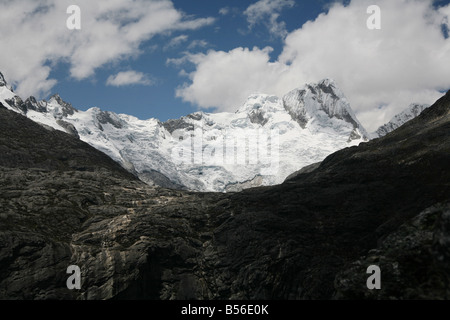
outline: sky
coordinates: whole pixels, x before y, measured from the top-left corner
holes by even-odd
[[[0,71],[23,99],[31,95],[45,100],[55,93],[82,111],[95,106],[105,110],[134,115],[141,119],[156,118],[162,121],[180,117],[199,110],[210,112],[236,111],[253,92],[281,96],[305,84],[332,77],[345,94],[357,116],[368,131],[374,131],[412,103],[432,103],[450,88],[449,1],[417,0],[353,0],[349,1],[299,0],[83,0],[0,0]],[[379,13],[367,9],[374,5],[379,9]],[[79,13],[67,9],[78,5]],[[78,20],[80,29],[73,29]]]

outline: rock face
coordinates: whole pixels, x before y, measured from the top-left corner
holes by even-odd
[[[106,192],[118,187],[126,181],[134,182],[135,178],[107,156],[82,142],[57,130],[49,131],[31,120],[7,110],[0,104],[0,234],[0,298],[5,299],[48,299],[70,298],[71,294],[65,290],[61,291],[60,284],[65,275],[59,271],[65,269],[72,255],[70,243],[73,234],[89,216],[89,212],[84,210],[106,197]]]
[[[313,170],[304,170],[279,186],[249,189],[239,193],[196,193],[151,187],[139,181],[104,155],[71,136],[57,131],[49,131],[20,115],[0,107],[0,299],[278,299],[415,298],[447,298],[449,288],[449,250],[448,204],[450,200],[450,92],[415,119],[382,138],[333,153]],[[364,288],[367,278],[361,275],[369,263],[381,266],[383,291],[367,293]],[[70,291],[66,286],[68,265],[81,267],[81,289]]]
[[[6,86],[7,84],[6,80],[5,80],[3,75],[0,71],[0,87]]]
[[[297,121],[302,128],[306,128],[308,124],[313,124],[317,130],[320,128],[334,128],[339,131],[346,132],[350,127],[350,134],[347,140],[359,140],[361,139],[368,140],[369,135],[356,117],[347,100],[343,93],[331,79],[325,79],[316,84],[308,84],[298,89],[292,91],[283,97],[283,103],[284,107],[295,121]]]
[[[350,267],[337,275],[335,282],[336,291],[334,295],[334,299],[450,299],[450,250],[450,202],[430,207],[403,225],[395,232],[386,237],[377,248],[370,250],[367,255],[352,263]],[[380,290],[368,290],[364,284],[367,277],[366,268],[370,265],[378,265],[382,271]]]

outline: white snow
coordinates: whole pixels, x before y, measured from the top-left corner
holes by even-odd
[[[18,110],[15,109],[10,106],[5,100],[9,100],[14,98],[15,96],[15,94],[6,87],[8,86],[0,86],[0,101],[5,107],[9,109],[17,112]]]
[[[394,130],[398,128],[407,122],[418,116],[421,112],[430,106],[429,104],[425,104],[411,103],[405,110],[400,113],[396,115],[387,123],[379,127],[375,132],[371,134],[371,138],[376,138],[381,137]]]
[[[154,169],[169,178],[173,182],[185,186],[191,190],[225,192],[228,186],[254,180],[248,185],[270,185],[282,183],[287,176],[303,167],[320,161],[333,152],[365,141],[366,132],[355,116],[342,92],[338,89],[332,80],[327,79],[317,84],[310,84],[289,93],[282,98],[271,95],[257,94],[251,95],[243,105],[234,113],[206,113],[200,112],[178,119],[182,126],[177,130],[170,132],[156,119],[141,120],[130,115],[107,112],[94,108],[64,116],[64,107],[59,104],[56,99],[52,99],[46,104],[47,112],[28,111],[26,116],[35,121],[40,122],[61,131],[66,131],[56,121],[62,120],[73,125],[78,132],[80,139],[105,153],[128,169],[142,175]],[[0,87],[0,101],[6,106],[20,112],[3,101],[15,95],[5,87]],[[290,114],[303,115],[307,121],[304,129]],[[354,130],[362,137],[354,140],[349,139]],[[112,119],[111,123],[104,119]]]

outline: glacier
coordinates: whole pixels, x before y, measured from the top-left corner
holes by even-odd
[[[280,97],[264,94],[252,94],[234,113],[228,112],[216,113],[198,112],[176,119],[163,122],[153,118],[144,120],[125,114],[118,114],[93,107],[84,111],[78,110],[55,94],[48,100],[37,101],[33,96],[24,101],[14,93],[1,75],[0,80],[0,102],[6,107],[22,114],[51,130],[60,130],[73,135],[108,155],[142,180],[150,185],[204,192],[230,192],[252,187],[272,185],[282,183],[288,176],[304,167],[321,161],[330,154],[341,149],[357,145],[368,140],[370,136],[358,120],[345,96],[332,79],[325,79],[317,83],[306,84]]]

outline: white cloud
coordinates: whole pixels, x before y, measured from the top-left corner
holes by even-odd
[[[169,61],[178,65],[188,60],[197,66],[196,70],[190,76],[192,82],[191,84],[177,90],[177,96],[181,97],[185,100],[198,105],[203,108],[215,107],[218,111],[236,111],[239,105],[247,98],[250,93],[257,92],[271,93],[277,86],[276,82],[282,71],[287,68],[279,63],[269,63],[271,48],[262,49],[254,48],[251,50],[244,48],[237,48],[229,52],[217,51],[210,51],[206,54],[187,54],[184,59],[176,59]]]
[[[293,7],[296,3],[292,0],[260,0],[248,7],[243,13],[247,16],[247,20],[249,24],[249,28],[252,29],[255,25],[260,24],[264,24],[268,28],[270,33],[275,36],[283,37],[287,35],[286,26],[284,22],[278,20],[281,11],[286,7]]]
[[[224,7],[219,10],[219,14],[223,15],[227,15],[230,11],[230,8],[228,7]]]
[[[188,36],[186,35],[179,35],[179,36],[172,38],[169,42],[165,47],[164,49],[166,50],[170,48],[173,48],[178,46],[184,42],[185,42],[188,40]]]
[[[188,62],[190,62],[189,53],[185,52],[183,56],[179,58],[168,58],[166,61],[166,65],[173,65],[177,67],[179,67],[184,64]]]
[[[188,45],[187,49],[191,50],[197,47],[203,48],[208,46],[208,42],[204,40],[194,40]]]
[[[269,50],[237,48],[228,52],[218,51],[211,51],[203,55],[189,56],[189,60],[195,64],[196,70],[190,74],[191,81],[177,90],[177,96],[203,108],[214,107],[222,111],[235,111],[247,96],[257,91],[272,94],[282,95],[306,82],[315,82],[327,77],[334,78],[346,95],[361,121],[369,131],[375,130],[378,126],[390,120],[392,116],[406,108],[411,102],[432,103],[442,95],[439,90],[450,89],[450,39],[445,39],[441,30],[441,24],[449,14],[450,4],[438,10],[432,7],[432,1],[386,0],[354,0],[346,6],[337,3],[330,8],[327,14],[323,14],[287,35],[282,52],[275,62],[270,62]],[[367,7],[373,4],[380,6],[382,13],[382,30],[367,30],[366,21],[369,16],[366,12]],[[379,110],[380,105],[386,106]]]
[[[114,86],[118,87],[123,86],[140,84],[138,85],[152,85],[153,81],[146,75],[140,72],[132,71],[123,71],[125,72],[120,72],[115,75],[112,75],[108,77],[106,84],[110,86]]]
[[[12,1],[0,0],[0,70],[7,75],[16,87],[16,91],[23,96],[35,95],[39,97],[47,95],[57,81],[49,78],[52,67],[61,62],[69,63],[72,78],[81,80],[93,76],[97,68],[109,63],[137,56],[141,53],[139,45],[158,34],[166,34],[178,30],[196,29],[214,22],[213,18],[192,19],[175,8],[170,0],[79,0],[75,2],[81,9],[81,30],[70,31],[65,25],[69,16],[66,12],[67,7],[73,4],[73,0],[18,0]]]

